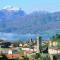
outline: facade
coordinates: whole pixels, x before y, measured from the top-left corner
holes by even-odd
[[[38,36],[37,39],[37,53],[41,52],[41,37]]]
[[[49,54],[51,54],[55,55],[60,54],[60,49],[56,48],[49,48],[48,51]]]
[[[48,52],[50,54],[60,54],[60,49],[58,45],[59,45],[57,41],[49,41],[49,45]]]

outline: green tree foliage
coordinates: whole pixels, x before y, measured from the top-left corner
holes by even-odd
[[[58,34],[54,35],[51,39],[53,41],[59,41],[60,43],[60,35]]]
[[[51,60],[48,54],[37,53],[35,56],[35,59],[38,60]]]
[[[29,58],[26,54],[26,56],[24,56],[24,60],[29,60]]]
[[[57,42],[58,43],[57,46],[58,47],[60,48],[60,34],[57,34],[55,35],[51,38],[52,42]]]
[[[19,58],[15,58],[14,60],[19,60]]]
[[[40,54],[41,53],[36,53],[35,58],[35,59],[39,59],[41,57]]]

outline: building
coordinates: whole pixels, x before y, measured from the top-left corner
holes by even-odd
[[[37,39],[37,53],[41,52],[41,37],[38,36]]]
[[[56,60],[60,60],[60,46],[59,45],[60,43],[56,41],[49,41],[48,52],[52,58],[52,59]]]
[[[49,41],[49,46],[48,50],[49,54],[60,54],[60,52],[59,43],[56,41]]]

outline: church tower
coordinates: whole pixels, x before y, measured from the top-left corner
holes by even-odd
[[[37,38],[37,53],[40,53],[41,51],[41,37],[39,35]]]

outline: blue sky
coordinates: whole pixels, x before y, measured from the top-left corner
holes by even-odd
[[[26,12],[30,12],[38,10],[53,11],[60,11],[60,0],[0,0],[0,9],[2,9],[4,7],[10,6],[19,7],[26,11]]]

